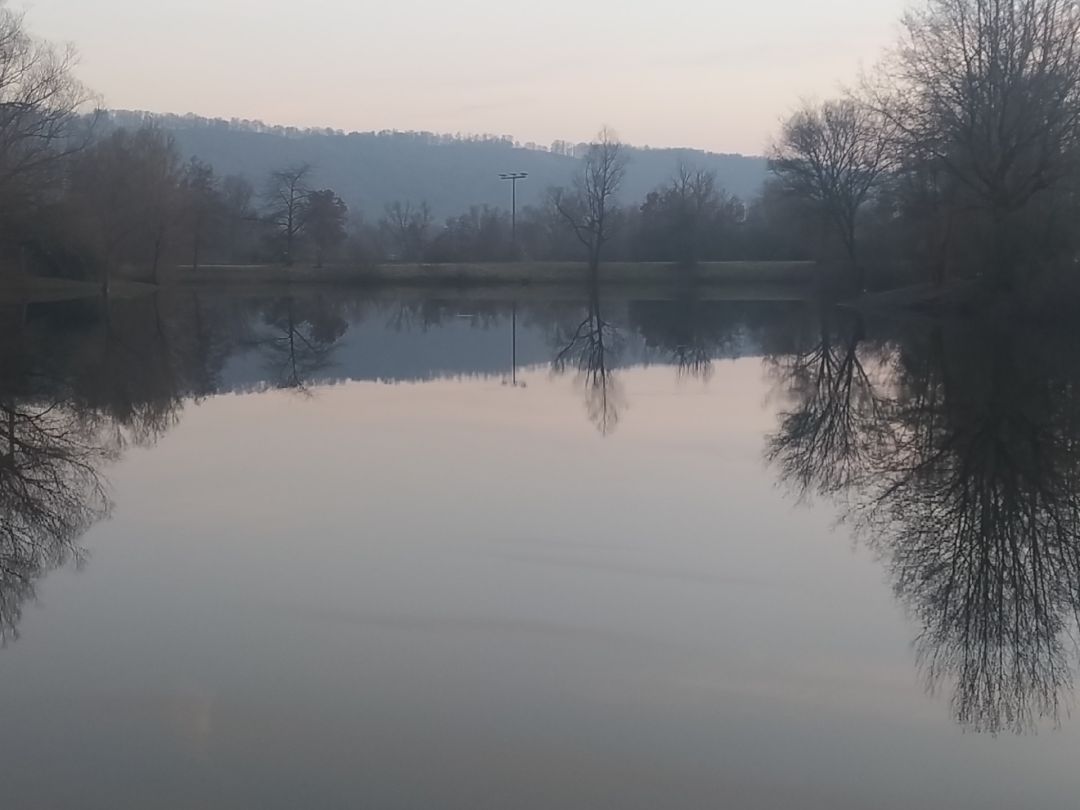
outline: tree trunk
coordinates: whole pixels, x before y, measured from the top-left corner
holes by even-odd
[[[293,206],[291,202],[287,217],[286,238],[286,246],[285,265],[290,267],[293,263],[293,254],[295,235],[295,216]]]
[[[1013,273],[1011,253],[1011,240],[1008,232],[1009,224],[1007,213],[999,206],[995,204],[992,209],[992,219],[994,234],[993,238],[994,254],[990,263],[993,269],[995,285],[1001,290],[1006,291],[1011,290],[1013,286]]]
[[[591,282],[595,283],[599,277],[599,273],[601,257],[601,244],[597,243],[590,247],[588,268]]]
[[[103,261],[100,272],[101,276],[101,291],[103,296],[108,297],[110,293],[111,283],[111,275],[112,259],[111,254],[107,253]]]
[[[866,274],[865,269],[858,260],[856,246],[856,237],[853,223],[845,226],[843,238],[845,251],[847,255],[847,259],[849,266],[849,271],[859,293],[865,292],[866,288]]]
[[[161,281],[159,277],[160,263],[161,255],[163,251],[164,241],[164,228],[160,225],[154,241],[152,272],[153,283],[160,285]]]

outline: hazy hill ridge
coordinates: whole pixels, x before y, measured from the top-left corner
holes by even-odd
[[[259,122],[113,110],[107,117],[110,126],[138,126],[151,121],[173,134],[184,157],[197,157],[212,164],[219,175],[242,174],[258,186],[270,171],[291,164],[306,162],[316,166],[315,184],[335,189],[352,208],[367,217],[377,217],[386,204],[395,200],[428,201],[437,217],[445,217],[479,204],[509,206],[509,187],[498,179],[499,172],[529,172],[529,178],[518,186],[520,206],[538,203],[549,186],[566,184],[577,165],[577,155],[583,146],[559,141],[547,147],[517,143],[510,137],[443,135],[425,132],[357,132],[272,126]],[[760,189],[767,169],[764,158],[682,149],[629,148],[630,162],[621,200],[626,203],[639,201],[671,176],[680,162],[715,170],[725,190],[744,198],[753,197]]]

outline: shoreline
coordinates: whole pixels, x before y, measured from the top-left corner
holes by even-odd
[[[421,286],[583,285],[588,279],[588,265],[577,262],[502,262],[498,263],[381,264],[364,267],[331,266],[316,268],[310,265],[207,265],[193,271],[190,267],[169,268],[163,275],[163,286],[185,286],[193,284],[349,284],[373,286]],[[708,262],[686,267],[667,262],[604,262],[599,271],[601,284],[610,285],[654,284],[677,285],[692,282],[698,284],[774,284],[815,285],[820,277],[820,266],[815,262],[748,262]]]
[[[197,271],[179,266],[163,270],[159,284],[134,279],[130,271],[115,274],[110,295],[117,297],[185,291],[240,292],[258,294],[330,287],[385,291],[400,290],[460,291],[495,290],[532,290],[549,295],[575,295],[587,285],[587,266],[583,263],[500,263],[437,265],[426,264],[376,265],[368,268],[252,265],[206,265]],[[687,288],[706,289],[730,299],[790,300],[808,297],[817,288],[821,270],[815,262],[739,262],[705,263],[690,268],[664,263],[609,263],[600,266],[600,283],[605,289],[644,290],[676,293]],[[82,299],[102,295],[99,283],[66,279],[17,275],[0,278],[0,304],[12,305]]]

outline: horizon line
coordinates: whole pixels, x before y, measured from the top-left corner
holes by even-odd
[[[235,122],[242,124],[257,124],[270,129],[296,130],[303,134],[326,134],[328,130],[334,136],[400,134],[428,135],[466,140],[471,138],[510,142],[511,148],[555,155],[559,157],[572,157],[551,151],[551,143],[562,142],[575,147],[588,146],[591,142],[562,139],[555,139],[547,144],[534,141],[523,141],[512,135],[487,132],[441,132],[433,130],[407,130],[391,129],[349,130],[339,127],[269,123],[259,118],[208,116],[190,111],[183,113],[165,112],[137,109],[102,107],[97,111],[109,114],[128,114],[152,117],[167,117],[181,119],[191,119],[212,122],[220,121],[230,126]],[[690,146],[667,146],[639,145],[624,141],[619,142],[627,148],[640,151],[687,151],[722,157],[734,157],[758,160],[768,159],[762,154],[715,151],[710,149]],[[530,149],[527,144],[543,148]]]

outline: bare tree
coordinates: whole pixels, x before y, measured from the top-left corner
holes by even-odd
[[[891,165],[890,137],[882,119],[869,107],[854,99],[845,99],[814,106],[806,104],[784,122],[780,140],[773,148],[769,166],[790,193],[817,202],[840,238],[852,266],[856,267],[856,228],[859,211],[869,198],[876,184]],[[857,276],[861,286],[863,279],[860,271]]]
[[[75,209],[75,218],[85,229],[86,242],[100,259],[103,290],[108,293],[114,267],[126,262],[150,265],[155,281],[175,223],[180,197],[180,160],[174,139],[156,127],[148,126],[133,132],[121,129],[95,144],[71,161],[68,179],[69,204]]]
[[[42,175],[85,144],[85,139],[74,138],[78,110],[93,97],[71,74],[76,57],[73,48],[62,49],[34,37],[25,29],[23,14],[7,8],[6,0],[0,0],[0,203],[7,209],[15,209],[22,204],[23,195],[40,184]]]
[[[272,172],[263,195],[269,209],[267,218],[279,231],[284,240],[283,258],[286,265],[292,265],[295,259],[296,243],[304,227],[303,214],[308,196],[311,190],[307,182],[314,169],[310,164],[301,163]]]
[[[585,318],[571,331],[559,331],[556,340],[561,346],[552,363],[553,373],[562,374],[573,368],[577,371],[576,381],[582,390],[589,419],[604,437],[613,433],[618,424],[623,401],[623,392],[614,370],[624,342],[619,330],[602,315],[599,279],[594,275],[589,280],[589,298]]]
[[[174,137],[155,128],[146,128],[139,133],[147,142],[146,162],[143,166],[145,173],[141,179],[147,205],[146,211],[152,242],[152,276],[156,284],[160,281],[160,269],[176,219],[180,202],[180,188],[181,170],[179,154]]]
[[[929,152],[986,207],[999,216],[1022,207],[1034,194],[1053,185],[1063,174],[1080,140],[1080,16],[1075,3],[1064,0],[929,0],[926,9],[906,15],[902,43],[882,69],[882,81],[874,91],[874,104],[919,149]]]
[[[236,261],[240,237],[243,232],[250,229],[253,223],[259,220],[252,203],[255,194],[253,186],[246,178],[240,175],[229,175],[224,178],[221,184],[221,195],[225,224],[228,255],[231,261]]]
[[[555,189],[552,193],[552,203],[559,214],[587,250],[590,274],[594,275],[598,273],[603,248],[616,233],[618,212],[614,201],[624,178],[627,162],[621,144],[613,130],[604,127],[588,149],[581,170],[574,180],[571,189]]]
[[[348,208],[344,201],[331,189],[310,192],[304,206],[303,220],[310,239],[315,247],[315,267],[322,268],[326,254],[342,243],[346,236],[346,225],[348,214]]]
[[[181,188],[190,240],[192,270],[198,270],[203,247],[213,228],[218,223],[218,216],[222,211],[223,205],[213,167],[193,157],[184,167],[181,180]]]
[[[648,194],[639,211],[637,243],[648,259],[676,260],[685,266],[691,266],[704,257],[710,249],[715,251],[719,241],[717,237],[728,228],[734,225],[745,212],[739,200],[726,194],[719,183],[715,172],[680,162],[674,176],[663,186]]]
[[[379,223],[379,228],[395,246],[396,258],[406,261],[421,261],[424,256],[430,230],[434,220],[429,204],[425,201],[416,206],[409,202],[394,201],[385,207],[384,214]]]

